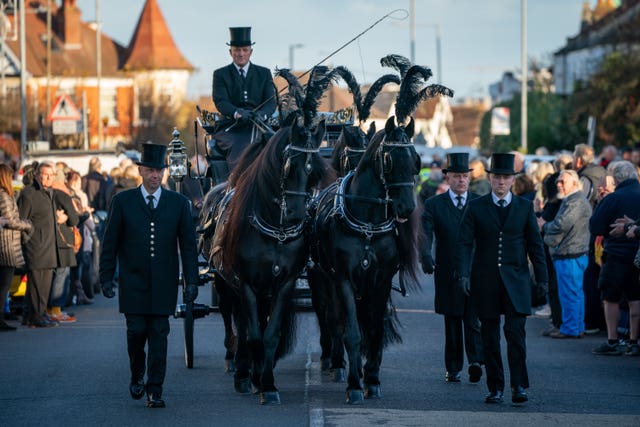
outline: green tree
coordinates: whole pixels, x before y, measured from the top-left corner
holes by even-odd
[[[640,94],[640,56],[621,52],[614,52],[606,57],[600,65],[600,71],[588,81],[577,85],[569,101],[569,106],[571,113],[570,119],[573,124],[586,123],[587,116],[594,116],[597,122],[595,146],[599,148],[606,144],[613,144],[619,147],[629,146],[635,141],[640,140],[640,108],[639,104]]]
[[[586,131],[580,131],[580,127],[570,123],[567,104],[567,100],[560,96],[544,91],[535,89],[528,93],[527,106],[528,127],[527,132],[527,147],[529,152],[533,152],[540,147],[545,147],[551,152],[562,150],[571,150],[581,140],[586,140]],[[497,106],[510,108],[510,125],[511,133],[507,136],[490,136],[491,110],[483,116],[480,135],[482,148],[489,151],[502,151],[519,150],[521,145],[521,97],[518,93],[513,99]]]

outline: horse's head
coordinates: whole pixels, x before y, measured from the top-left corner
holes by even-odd
[[[338,140],[335,145],[331,165],[343,176],[353,169],[357,166],[365,151],[369,139],[359,126],[344,126]]]
[[[415,176],[420,172],[420,158],[410,140],[414,132],[414,122],[412,118],[406,126],[396,126],[394,122],[395,118],[391,117],[387,120],[384,131],[384,139],[379,145],[376,155],[376,166],[380,179],[392,201],[393,210],[397,220],[402,223],[410,216],[416,206],[416,201],[414,191]]]
[[[296,217],[298,213],[305,211],[307,202],[311,195],[311,187],[317,183],[314,172],[318,168],[319,154],[319,147],[325,132],[324,122],[320,123],[313,132],[307,128],[294,122],[291,127],[288,143],[284,148],[282,152],[281,188],[283,195],[281,202],[281,218]]]

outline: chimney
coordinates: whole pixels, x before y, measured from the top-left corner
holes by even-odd
[[[583,4],[582,8],[581,25],[581,31],[588,27],[592,22],[593,18],[591,9],[588,1],[584,1]]]
[[[82,13],[76,4],[76,0],[63,0],[62,7],[58,10],[56,18],[57,24],[57,32],[64,42],[64,49],[77,49],[81,48],[82,38],[82,30],[80,18]]]

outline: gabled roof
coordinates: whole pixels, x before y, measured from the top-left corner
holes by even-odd
[[[64,49],[65,44],[59,35],[52,31],[51,73],[55,76],[92,76],[96,74],[97,57],[96,52],[96,31],[88,24],[81,21],[81,46],[77,49]],[[38,13],[38,9],[28,7],[25,14],[27,71],[35,77],[42,77],[46,75],[47,44],[46,39],[46,13]],[[102,33],[101,37],[102,51],[102,76],[117,76],[120,66],[119,59],[126,49]],[[20,50],[19,40],[6,42],[11,51],[17,54]],[[13,20],[13,16],[8,16],[12,26],[17,25]]]
[[[184,57],[176,45],[156,0],[147,0],[140,17],[128,48],[124,65],[124,70],[184,69],[193,70],[193,66]]]

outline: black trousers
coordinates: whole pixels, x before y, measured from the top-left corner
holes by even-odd
[[[521,386],[525,389],[529,387],[528,374],[526,364],[526,334],[525,330],[526,316],[516,312],[505,288],[501,284],[500,300],[502,313],[504,313],[504,333],[507,344],[507,354],[511,387]],[[481,318],[481,329],[484,348],[487,385],[490,391],[503,391],[505,383],[500,344],[500,331],[501,317]]]
[[[466,352],[468,363],[475,363],[484,364],[484,358],[480,323],[477,317],[468,311],[464,316],[457,316],[445,315],[445,364],[447,372],[461,372],[464,362],[464,352]]]
[[[14,274],[15,267],[9,266],[0,266],[0,316],[4,313],[6,297],[10,289]]]
[[[131,375],[131,383],[143,381],[146,367],[147,374],[146,391],[150,393],[161,395],[166,372],[167,344],[167,339],[170,329],[168,316],[143,315],[125,314],[127,327],[127,341]],[[145,346],[148,342],[148,356],[145,355]]]
[[[29,270],[27,274],[26,305],[26,313],[28,322],[37,323],[42,321],[48,302],[51,289],[54,269],[51,268],[47,269],[37,269]]]

